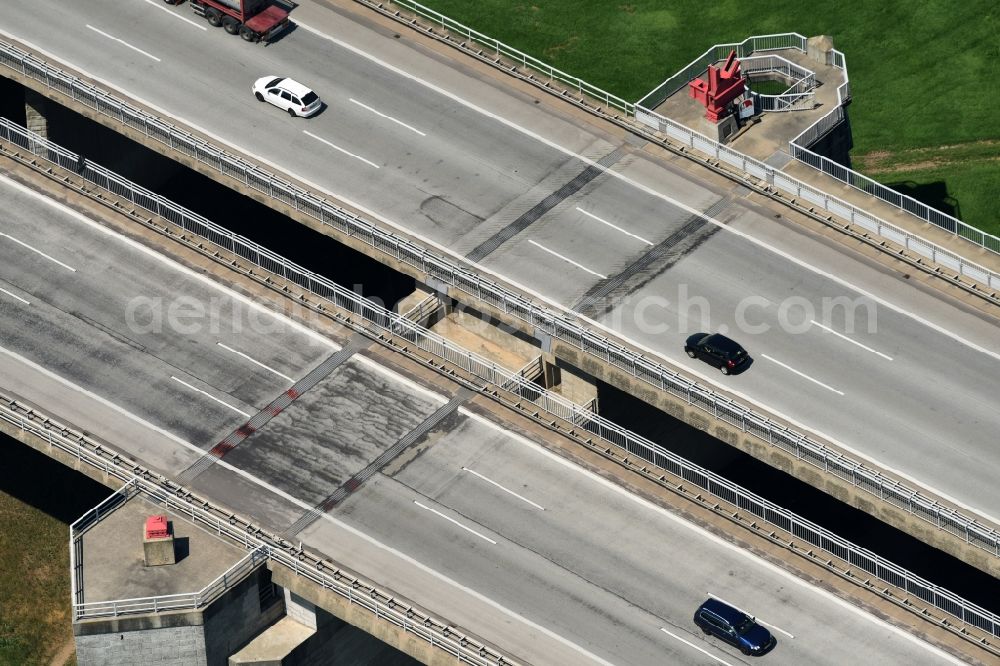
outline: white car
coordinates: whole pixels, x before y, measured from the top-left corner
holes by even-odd
[[[322,103],[319,97],[312,90],[290,78],[269,76],[257,79],[251,88],[257,100],[262,102],[266,101],[288,112],[290,116],[308,117],[320,110]]]

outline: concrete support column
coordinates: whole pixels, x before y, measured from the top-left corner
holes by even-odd
[[[47,139],[48,138],[47,129],[48,125],[45,113],[46,109],[46,98],[37,92],[29,88],[25,88],[25,105],[27,129],[32,131]]]
[[[832,64],[832,56],[830,52],[834,49],[833,38],[829,36],[822,35],[807,38],[807,55],[810,59],[815,61],[824,65],[828,65]]]
[[[556,387],[562,383],[562,373],[560,368],[556,365],[554,357],[550,354],[541,354],[542,374],[542,386],[547,389],[551,389]]]
[[[443,292],[429,291],[427,289],[418,287],[413,293],[399,301],[395,307],[395,311],[422,326],[429,328],[450,314],[454,309],[454,301]]]
[[[284,592],[286,615],[295,620],[301,624],[314,630],[317,629],[317,625],[316,608],[315,604],[307,600],[288,589],[284,587]]]

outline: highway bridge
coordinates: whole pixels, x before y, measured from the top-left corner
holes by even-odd
[[[96,2],[66,8],[44,2],[12,2],[2,26],[7,34],[157,112],[262,162],[449,257],[457,257],[554,309],[578,314],[594,328],[760,409],[994,525],[1000,502],[992,477],[997,420],[991,407],[1000,355],[994,315],[930,290],[866,255],[841,248],[805,229],[805,217],[697,166],[556,103],[537,104],[534,96],[412,36],[398,40],[376,19],[308,3],[295,10],[299,28],[266,49],[253,49],[192,24],[184,6],[168,10],[151,3]],[[251,80],[269,71],[309,82],[329,104],[322,114],[304,123],[257,104],[248,91]],[[756,361],[751,372],[724,381],[683,354],[683,339],[698,330],[728,330],[745,344]]]
[[[418,243],[471,266],[656,358],[862,458],[990,523],[999,503],[992,480],[996,418],[991,408],[999,349],[993,316],[923,283],[916,286],[868,255],[845,250],[799,225],[796,212],[572,109],[533,96],[413,37],[397,40],[384,22],[316,4],[297,8],[298,28],[273,46],[256,50],[191,23],[187,11],[152,3],[72,5],[14,2],[1,25],[6,36],[160,114],[284,173]],[[789,587],[785,575],[677,522],[661,510],[544,453],[546,438],[482,400],[334,327],[296,324],[63,211],[56,215],[26,191],[5,182],[5,274],[4,389],[40,407],[59,405],[59,416],[184,485],[364,572],[376,562],[382,583],[460,622],[468,630],[532,663],[703,661],[701,637],[688,635],[690,608],[708,592],[741,604],[750,597],[758,616],[787,631],[778,660],[838,663],[862,650],[885,649],[885,663],[924,658],[927,647],[809,588]],[[723,381],[687,360],[680,347],[688,333],[727,327],[756,357],[750,372]],[[270,72],[309,82],[330,106],[306,124],[260,107],[248,93],[249,81]],[[136,305],[214,312],[212,321],[181,337],[153,329],[137,340],[120,313],[145,314]],[[335,504],[328,502],[346,482],[400,442],[419,455],[385,467]],[[266,410],[294,384],[307,389],[257,433],[239,433],[240,425]],[[817,321],[789,320],[789,299],[812,306]],[[741,303],[751,323],[767,325],[767,334],[738,333]],[[729,557],[739,575],[720,589],[716,571]],[[839,306],[823,319],[824,304],[836,300],[855,309],[853,331]],[[805,641],[801,637],[831,625],[846,631]],[[802,633],[784,626],[805,615],[815,618]],[[681,543],[666,567],[663,543]],[[272,323],[250,327],[243,317]]]
[[[864,651],[885,663],[952,661],[945,653],[665,509],[550,451],[553,435],[476,394],[337,326],[306,327],[283,315],[253,283],[207,274],[187,256],[172,258],[107,226],[106,213],[70,197],[73,208],[3,177],[0,245],[3,390],[25,403],[47,407],[116,450],[251,519],[254,524],[321,552],[449,618],[527,663],[702,663],[707,657],[735,664],[733,656],[702,638],[688,616],[708,593],[748,607],[775,628],[782,648],[772,658],[777,663],[841,663]],[[296,385],[303,392],[259,430],[220,453],[216,446]],[[363,484],[325,505],[348,482],[377,461],[378,468]],[[164,326],[157,326],[154,304],[163,303]]]

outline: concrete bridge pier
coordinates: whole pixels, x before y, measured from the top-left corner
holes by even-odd
[[[86,515],[97,522],[78,522],[70,541],[75,560],[73,629],[79,666],[127,666],[153,663],[166,666],[416,666],[413,659],[304,598],[311,583],[280,567],[277,575],[262,556],[188,522],[183,514],[174,513],[137,495],[115,506],[114,495]],[[144,559],[144,524],[148,516],[165,516],[175,557],[172,562],[153,566]],[[435,648],[421,645],[428,657],[434,657]]]
[[[181,666],[199,665],[222,666],[235,648],[247,642],[262,629],[281,617],[284,605],[276,602],[267,607],[261,608],[261,585],[270,585],[267,569],[263,567],[206,607],[193,610],[130,615],[77,621],[73,626],[79,666],[124,666],[139,663],[152,663]]]
[[[46,109],[47,101],[45,97],[32,89],[28,88],[24,88],[26,128],[45,139],[49,139],[48,130],[48,119],[46,113]]]

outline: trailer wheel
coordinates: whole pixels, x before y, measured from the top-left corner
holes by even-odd
[[[242,25],[240,29],[239,33],[242,39],[248,42],[253,42],[258,41],[258,37],[256,33],[245,25]]]
[[[205,16],[208,23],[214,27],[219,27],[222,23],[222,15],[218,10],[210,8],[206,11]]]
[[[227,33],[231,35],[235,35],[240,32],[241,24],[235,19],[231,17],[227,16],[222,20],[222,26]]]

